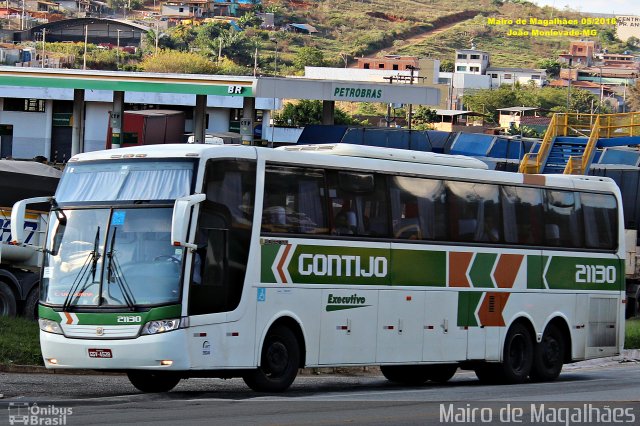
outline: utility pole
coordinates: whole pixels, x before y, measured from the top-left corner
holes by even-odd
[[[45,66],[45,46],[46,32],[46,28],[43,28],[42,35],[42,58],[41,67],[44,68]]]
[[[85,31],[84,49],[83,60],[83,70],[86,70],[86,56],[87,52],[88,32],[88,25],[85,25],[84,29]]]

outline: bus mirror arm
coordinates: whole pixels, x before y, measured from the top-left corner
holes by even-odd
[[[11,243],[17,245],[21,244],[25,241],[24,236],[24,231],[26,208],[28,204],[48,203],[52,202],[53,198],[51,195],[47,197],[38,197],[26,199],[16,202],[12,208],[10,228],[11,232]]]
[[[187,242],[187,233],[189,224],[190,212],[191,207],[205,200],[207,196],[204,194],[194,194],[176,199],[174,206],[172,219],[171,232],[171,241],[174,246],[180,246],[190,248],[194,248],[194,245]]]

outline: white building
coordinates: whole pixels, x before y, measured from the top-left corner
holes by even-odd
[[[455,58],[454,72],[459,73],[464,73],[482,75],[486,74],[486,70],[490,64],[490,56],[488,52],[474,49],[467,49],[465,50],[456,50],[455,53],[456,57]]]
[[[512,68],[505,68],[491,67],[486,70],[486,74],[491,77],[491,87],[496,88],[504,84],[513,85],[517,83],[521,85],[527,85],[533,82],[539,87],[544,87],[547,83],[547,74],[545,69]]]

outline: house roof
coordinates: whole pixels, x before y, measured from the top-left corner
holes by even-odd
[[[437,115],[446,116],[453,116],[468,115],[468,114],[472,113],[472,111],[462,110],[440,109],[436,109],[435,111]]]
[[[307,31],[310,33],[317,33],[318,31],[316,28],[311,25],[307,24],[302,24],[291,23],[289,26],[303,30]]]
[[[524,107],[514,107],[502,108],[496,109],[497,111],[506,112],[521,112],[521,113],[540,110],[540,108],[538,107],[526,107],[522,106]]]

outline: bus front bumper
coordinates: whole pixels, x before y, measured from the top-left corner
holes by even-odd
[[[46,367],[50,369],[94,369],[101,370],[105,369],[116,370],[141,369],[156,370],[189,370],[187,334],[185,330],[180,329],[173,331],[152,335],[141,336],[133,339],[80,339],[68,338],[63,335],[40,331],[41,350]]]

